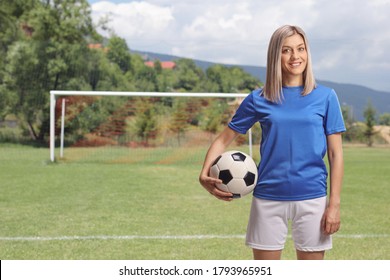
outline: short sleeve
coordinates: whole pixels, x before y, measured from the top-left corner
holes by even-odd
[[[328,98],[326,114],[324,120],[324,128],[326,135],[343,132],[346,131],[346,130],[338,98],[336,92],[332,90]]]
[[[246,134],[247,131],[255,124],[257,120],[256,116],[256,112],[254,104],[253,95],[258,91],[254,91],[245,98],[238,108],[228,126],[235,131],[241,134]]]

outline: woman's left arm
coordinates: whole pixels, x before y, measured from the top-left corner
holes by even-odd
[[[335,133],[327,136],[327,143],[328,157],[330,172],[330,185],[329,202],[324,214],[322,221],[322,228],[326,234],[332,234],[338,231],[340,227],[340,211],[341,195],[342,183],[344,172],[344,166],[342,144],[342,138],[341,133]]]

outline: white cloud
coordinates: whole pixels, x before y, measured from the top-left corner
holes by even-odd
[[[116,4],[106,1],[96,3],[92,6],[93,10],[93,18],[96,22],[100,17],[108,16],[110,21],[109,21],[108,26],[113,29],[115,33],[127,39],[130,39],[134,37],[145,37],[145,38],[163,33],[167,30],[174,19],[172,15],[172,9],[169,7],[162,7],[151,4],[147,2],[133,2]]]
[[[247,5],[239,3],[227,4],[222,6],[214,7],[202,14],[198,16],[189,24],[184,26],[182,31],[182,35],[192,39],[192,38],[197,39],[198,38],[202,39],[209,38],[215,40],[224,40],[230,36],[233,38],[246,39],[245,28],[253,21],[253,17],[249,10]]]
[[[377,80],[384,76],[383,71],[390,73],[390,60],[387,55],[390,44],[390,19],[388,15],[390,11],[390,0],[298,0],[294,1],[288,0],[273,1],[269,0],[215,0],[211,1],[169,0],[160,0],[120,1],[116,4],[112,1],[93,1],[92,12],[94,21],[105,14],[110,13],[111,26],[118,35],[126,39],[131,49],[157,52],[223,63],[256,65],[265,66],[268,41],[274,30],[284,24],[300,25],[306,32],[311,45],[314,67],[317,77],[338,82],[365,84],[374,88],[390,90],[390,82],[386,79]]]

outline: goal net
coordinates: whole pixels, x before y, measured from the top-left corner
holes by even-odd
[[[209,146],[216,136],[227,124],[242,100],[248,94],[224,93],[172,93],[150,92],[119,92],[51,91],[50,114],[50,161],[79,162],[142,163],[177,164],[194,163],[201,163]],[[259,126],[254,126],[247,135],[240,135],[229,149],[239,149],[255,157],[258,149],[253,149],[253,143],[259,144]]]

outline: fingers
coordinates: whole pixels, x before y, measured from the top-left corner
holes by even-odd
[[[222,183],[222,181],[221,180],[206,176],[202,177],[200,177],[199,180],[202,186],[212,195],[221,200],[227,201],[231,201],[233,199],[233,195],[231,193],[225,192],[217,188],[216,185]]]
[[[332,219],[324,215],[321,221],[321,226],[325,234],[326,234],[330,235],[336,233],[340,228],[340,221],[336,219]]]
[[[231,201],[233,199],[233,195],[231,193],[225,192],[221,190],[214,186],[214,188],[210,191],[208,192],[212,195],[221,200],[227,201]]]
[[[327,222],[326,225],[325,233],[331,235],[329,234],[333,234],[335,233],[339,230],[340,226],[340,223],[337,223]]]

